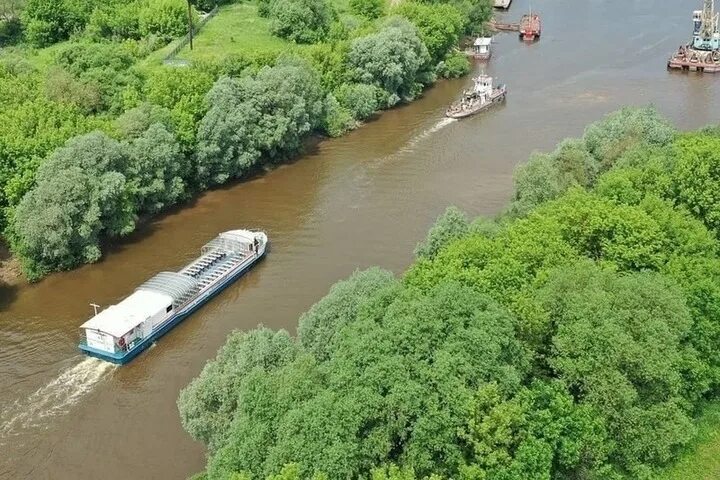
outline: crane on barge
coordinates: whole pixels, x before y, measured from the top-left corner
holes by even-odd
[[[678,50],[668,61],[667,65],[669,69],[691,70],[711,73],[720,72],[720,13],[716,13],[713,0],[703,0],[703,9],[693,11],[693,39],[689,44],[680,46]]]

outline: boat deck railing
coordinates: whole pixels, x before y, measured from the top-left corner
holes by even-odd
[[[235,253],[215,250],[204,255],[197,260],[179,272],[197,280],[197,288],[187,297],[191,297],[204,289],[225,275],[231,270],[246,260],[254,253],[247,251],[240,253]]]

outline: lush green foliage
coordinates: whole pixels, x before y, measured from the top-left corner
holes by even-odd
[[[470,62],[467,55],[461,52],[453,52],[447,56],[444,60],[439,63],[437,67],[437,75],[443,78],[455,78],[463,76],[470,72],[471,68]]]
[[[385,2],[382,0],[350,0],[350,7],[353,13],[371,19],[378,18],[382,16],[385,9]]]
[[[275,67],[262,69],[256,76],[236,79],[226,77],[219,80],[208,94],[209,110],[199,125],[198,140],[197,176],[202,185],[220,184],[231,178],[239,177],[255,165],[262,158],[269,160],[281,158],[294,153],[300,148],[302,139],[321,123],[323,110],[322,91],[319,80],[312,70],[304,63],[286,62]]]
[[[327,0],[272,0],[269,6],[269,16],[271,20],[271,31],[278,36],[299,43],[314,43],[324,39],[328,32],[333,16],[333,11]]]
[[[714,131],[677,135],[652,109],[623,110],[588,128],[584,139],[563,141],[551,155],[536,154],[518,174],[513,209],[495,222],[483,219],[470,222],[460,210],[450,207],[438,220],[416,252],[418,257],[401,281],[378,268],[358,273],[339,283],[300,319],[297,340],[262,329],[232,336],[219,355],[181,395],[178,404],[186,430],[209,446],[207,479],[252,478],[492,479],[565,478],[652,479],[694,438],[697,408],[720,393],[720,316],[720,257],[713,191],[719,162]],[[242,363],[233,371],[229,357],[267,358],[269,343],[256,344],[255,336],[284,338],[272,357],[284,359],[255,368]]]
[[[184,0],[13,0],[0,4],[0,20],[16,22],[17,32],[7,31],[7,41],[16,41],[21,30],[24,43],[0,60],[0,225],[30,279],[100,258],[102,241],[131,232],[138,217],[158,212],[198,191],[243,175],[260,165],[285,159],[299,152],[307,136],[317,132],[336,137],[357,126],[379,110],[414,98],[439,75],[451,78],[468,72],[468,61],[453,51],[461,32],[467,30],[471,10],[482,11],[487,1],[428,4],[412,3],[396,7],[392,18],[383,18],[386,4],[372,0],[333,5],[325,0],[273,0],[223,6],[196,40],[197,45],[214,47],[212,56],[199,56],[186,68],[151,66],[164,44],[186,32],[188,10]],[[81,161],[100,162],[82,173],[71,168],[54,176],[38,173],[44,164],[54,165],[53,157],[66,155],[69,150],[88,157]],[[85,145],[102,137],[101,151],[91,155]],[[114,150],[122,161],[101,163],[107,149]],[[204,12],[213,7],[212,2],[200,0],[191,3]],[[69,185],[75,180],[84,184],[87,199]],[[52,230],[52,242],[43,244],[42,237]],[[107,177],[107,192],[95,180]],[[50,47],[37,51],[26,46]]]
[[[383,89],[387,94],[387,105],[394,105],[401,101],[411,100],[420,93],[423,85],[433,81],[430,66],[430,58],[427,48],[420,38],[417,29],[410,23],[399,18],[394,18],[378,33],[359,38],[352,42],[348,57],[352,70],[351,76],[358,82],[375,85]]]
[[[459,38],[463,30],[464,23],[461,11],[453,5],[440,3],[432,4],[409,2],[403,2],[394,12],[405,17],[417,26],[420,36],[432,59],[436,63],[443,59],[448,52],[458,44]]]

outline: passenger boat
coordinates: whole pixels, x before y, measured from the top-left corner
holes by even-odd
[[[177,272],[161,272],[138,287],[134,292],[119,303],[97,313],[81,326],[83,337],[79,345],[80,350],[89,355],[117,364],[125,364],[147,348],[155,341],[239,277],[264,256],[268,242],[266,234],[260,231],[242,230],[233,230],[222,233],[201,248],[201,256]]]
[[[507,90],[504,84],[494,87],[493,84],[493,78],[483,74],[473,79],[474,85],[472,89],[464,91],[460,100],[449,107],[446,112],[446,117],[458,119],[470,116],[480,112],[492,106],[505,100]]]

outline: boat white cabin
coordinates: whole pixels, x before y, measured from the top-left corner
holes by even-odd
[[[492,37],[477,37],[474,42],[472,46],[472,55],[477,58],[482,59],[488,59],[491,55],[491,51]]]

